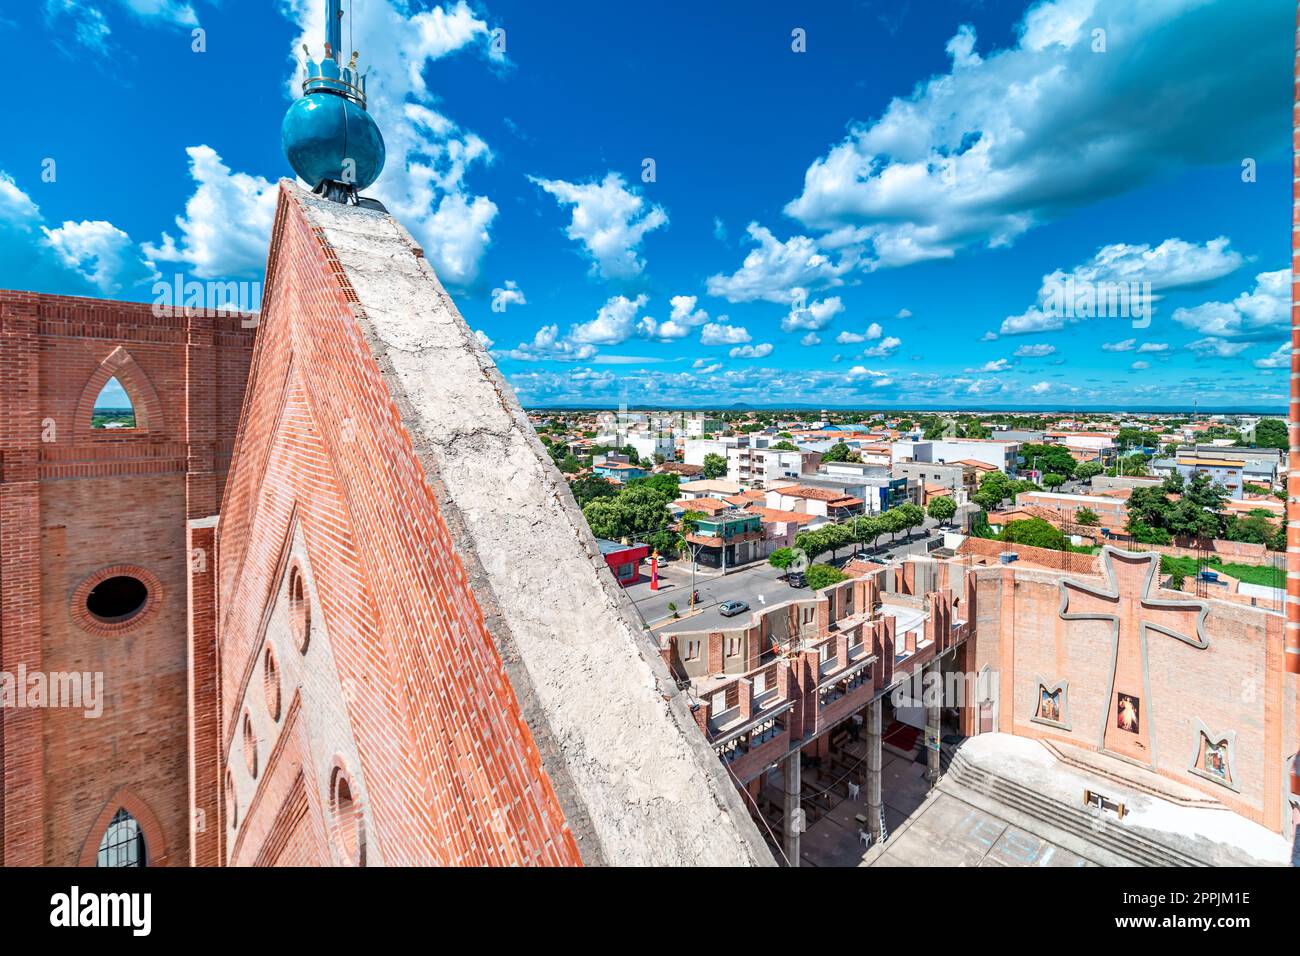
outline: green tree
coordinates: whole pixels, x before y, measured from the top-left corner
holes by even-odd
[[[1043,486],[1050,489],[1056,489],[1063,485],[1066,479],[1064,475],[1052,472],[1043,475]]]
[[[841,441],[834,444],[823,454],[822,459],[824,463],[846,462],[851,460],[851,456],[853,453],[845,442]]]
[[[789,441],[784,440],[768,446],[771,450],[790,451],[799,451],[799,447]]]
[[[1286,425],[1284,421],[1277,419],[1263,419],[1255,426],[1254,439],[1256,447],[1283,449],[1289,449],[1289,443]]]
[[[1061,551],[1069,550],[1069,539],[1057,528],[1040,517],[1010,521],[1005,527],[1001,536],[1002,541]]]
[[[1011,481],[1005,473],[998,471],[986,473],[981,479],[977,490],[971,497],[984,509],[990,511],[995,510],[1001,505],[1003,500],[1011,495],[1013,491]]]
[[[1073,475],[1077,466],[1074,459],[1065,447],[1057,445],[1027,444],[1021,448],[1021,456],[1026,463],[1039,472],[1049,471],[1069,477]]]
[[[932,498],[927,508],[927,512],[930,517],[941,523],[948,523],[954,516],[958,507],[955,502],[950,496],[943,495]]]
[[[698,529],[698,523],[700,520],[708,517],[706,513],[700,511],[688,510],[683,513],[681,520],[681,526],[684,532],[695,533]]]
[[[576,457],[571,454],[567,454],[558,464],[559,470],[564,473],[570,474],[575,473],[580,470],[580,465]]]
[[[717,479],[723,477],[727,472],[727,462],[725,457],[716,453],[709,453],[704,456],[702,476],[706,479]]]
[[[613,498],[618,495],[619,489],[604,478],[596,475],[588,475],[577,479],[571,483],[570,487],[579,506],[583,508],[592,501],[603,498]]]
[[[825,564],[812,564],[806,572],[806,581],[808,586],[815,591],[832,585],[848,579],[848,575],[833,566]]]
[[[645,536],[657,531],[666,529],[671,520],[667,507],[668,499],[653,487],[628,487],[613,498],[600,498],[584,506],[583,513],[593,534],[597,537],[610,540],[620,540],[625,537]]]
[[[679,478],[676,474],[660,473],[632,479],[627,484],[628,488],[645,486],[650,487],[665,496],[668,501],[676,500],[679,496]]]
[[[775,549],[769,556],[769,564],[781,570],[787,570],[795,558],[795,549],[788,547]]]
[[[1101,474],[1104,470],[1103,466],[1096,462],[1089,461],[1081,463],[1075,466],[1074,473],[1074,477],[1081,481],[1089,481],[1094,477]]]
[[[1099,525],[1099,517],[1095,511],[1086,507],[1078,509],[1075,515],[1075,522],[1080,525],[1093,527]]]

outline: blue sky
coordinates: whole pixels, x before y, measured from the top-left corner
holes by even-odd
[[[1279,407],[1286,402],[1289,316],[1290,116],[1294,5],[1284,0],[1094,0],[837,3],[665,2],[652,8],[603,2],[406,3],[401,0],[345,0],[345,40],[371,68],[372,110],[388,143],[388,167],[372,190],[413,232],[525,403],[928,405],[1171,405]],[[260,279],[278,179],[291,174],[278,140],[303,40],[320,51],[323,0],[245,3],[228,0],[41,0],[0,14],[11,73],[28,81],[9,109],[10,135],[0,140],[0,286],[148,301],[158,277]],[[1157,300],[1149,326],[1116,317],[1063,320],[1045,312],[1045,293],[1071,277],[1078,283],[1148,281]]]

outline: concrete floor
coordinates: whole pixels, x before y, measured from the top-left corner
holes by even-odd
[[[854,818],[865,813],[865,790],[857,801],[845,800],[811,826],[801,839],[801,865],[824,867],[901,866],[1085,866],[1088,862],[1067,850],[947,794],[937,793],[931,798],[923,764],[887,751],[883,756],[882,787],[886,826],[891,836],[882,853],[870,855],[858,836],[862,824]]]

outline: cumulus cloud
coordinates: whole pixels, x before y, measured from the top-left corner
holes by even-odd
[[[1111,343],[1103,343],[1101,347],[1103,351],[1112,352],[1124,352],[1133,350],[1136,345],[1136,339],[1131,338]]]
[[[1173,320],[1205,336],[1220,337],[1245,337],[1267,334],[1289,326],[1291,303],[1291,274],[1289,269],[1257,274],[1254,288],[1240,294],[1230,302],[1208,302],[1194,307],[1177,309],[1172,316]]]
[[[564,206],[572,206],[572,216],[565,235],[579,243],[592,262],[592,273],[606,279],[627,279],[641,274],[646,264],[640,255],[641,243],[646,234],[668,224],[668,216],[661,206],[648,204],[641,196],[628,189],[621,175],[610,171],[602,181],[577,184],[564,181],[529,177],[532,181]]]
[[[669,319],[659,324],[650,318],[642,319],[645,337],[664,341],[669,341],[684,338],[690,334],[693,329],[709,323],[709,315],[705,310],[696,308],[697,296],[678,295],[670,299],[671,312]]]
[[[491,350],[495,342],[486,333],[481,330],[475,330],[474,334],[477,339],[485,350]]]
[[[46,244],[53,250],[64,265],[80,273],[105,295],[115,295],[125,287],[153,279],[156,275],[153,264],[141,258],[138,250],[128,234],[107,221],[67,221],[57,228],[42,227]]]
[[[1002,358],[1000,359],[992,360],[984,364],[980,369],[970,371],[977,371],[987,373],[998,373],[1008,371],[1011,367],[1009,360]]]
[[[502,286],[492,290],[492,307],[494,311],[505,311],[509,305],[526,305],[527,301],[523,292],[514,280],[506,280]]]
[[[857,265],[856,253],[841,254],[835,261],[812,239],[803,235],[796,235],[783,242],[768,229],[756,223],[749,223],[747,235],[758,246],[747,254],[740,269],[731,275],[716,274],[707,278],[706,287],[709,294],[736,303],[760,300],[784,304],[791,303],[794,290],[801,289],[813,291],[844,284],[843,276]]]
[[[1287,23],[1275,4],[1207,4],[1199,0],[1135,4],[1127,0],[1056,0],[1036,4],[1021,22],[1014,45],[980,54],[974,29],[963,25],[947,44],[951,69],[918,85],[911,94],[893,100],[878,119],[853,125],[847,137],[807,167],[802,191],[784,210],[806,227],[859,243],[868,269],[949,257],[971,246],[1004,247],[1031,228],[1088,203],[1121,194],[1175,168],[1239,162],[1241,157],[1282,146],[1284,129],[1275,121],[1290,95],[1270,78],[1290,69],[1289,50],[1268,40]],[[1092,29],[1104,28],[1108,45],[1103,55],[1092,50]],[[1203,136],[1208,124],[1216,136]]]
[[[1208,337],[1188,344],[1187,348],[1203,357],[1216,358],[1231,358],[1238,355],[1249,347],[1249,342],[1235,342],[1213,337]]]
[[[1253,364],[1256,368],[1267,369],[1289,368],[1291,363],[1291,343],[1283,343],[1273,352],[1263,358],[1254,360]]]
[[[733,348],[729,351],[729,355],[733,358],[756,359],[763,358],[771,354],[774,347],[769,342],[756,345],[746,345]]]
[[[877,345],[865,350],[863,354],[865,357],[880,358],[886,358],[893,354],[901,345],[901,341],[898,337],[889,336],[882,339]]]
[[[1099,304],[1109,299],[1111,290],[1124,290],[1131,313],[1134,304],[1149,306],[1168,291],[1196,288],[1214,282],[1239,268],[1246,261],[1242,255],[1231,248],[1228,238],[1219,237],[1199,244],[1172,237],[1157,245],[1116,243],[1101,247],[1093,256],[1069,270],[1057,269],[1043,276],[1036,303],[1022,314],[1005,318],[1001,328],[1002,334],[1021,334],[1062,329],[1067,324],[1089,316],[1088,300]],[[1061,298],[1068,299],[1072,294],[1076,307],[1074,316],[1064,314]],[[1149,290],[1151,302],[1139,301],[1132,296],[1144,296]]]
[[[179,240],[164,231],[159,244],[143,243],[144,252],[156,262],[168,262],[186,266],[199,278],[222,278],[257,275],[263,268],[276,205],[276,185],[259,176],[232,172],[214,149],[204,144],[187,148],[191,176],[197,187],[186,203],[184,213],[175,219]]]
[[[56,227],[48,226],[38,206],[7,172],[0,170],[0,259],[13,274],[23,276],[24,287],[71,294],[113,295],[127,288],[155,277],[153,265],[123,230],[103,220],[67,221]]]
[[[803,346],[814,346],[820,344],[822,340],[815,332],[809,332],[800,339],[800,344]]]
[[[637,314],[647,303],[648,297],[642,293],[632,300],[622,295],[612,297],[599,309],[595,318],[589,322],[572,325],[568,337],[576,343],[598,345],[614,345],[621,344],[631,338],[637,329]]]
[[[1047,393],[1051,388],[1051,384],[1045,381],[1041,381],[1031,386],[1027,389],[1031,394],[1040,395]]]
[[[1052,354],[1056,352],[1055,346],[1048,344],[1023,345],[1014,351],[1014,356],[1023,358],[1030,357],[1044,357]]]
[[[803,331],[817,331],[826,327],[836,316],[844,311],[844,307],[839,296],[812,301],[805,307],[792,309],[781,321],[781,329],[786,332]]]
[[[730,345],[750,342],[752,338],[745,327],[732,325],[722,322],[706,324],[702,329],[700,341],[702,345]]]

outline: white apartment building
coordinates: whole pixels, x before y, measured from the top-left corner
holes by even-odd
[[[967,461],[984,463],[1008,474],[1016,473],[1021,444],[1017,442],[990,440],[953,438],[928,440],[899,440],[892,447],[892,462],[957,463]]]
[[[734,447],[728,449],[726,455],[728,463],[728,479],[748,487],[770,487],[774,481],[799,478],[804,471],[815,471],[821,458],[819,452],[778,450],[767,447]]]
[[[654,462],[657,455],[661,455],[666,460],[671,460],[675,457],[676,447],[674,438],[669,434],[640,433],[635,432],[627,434],[625,444],[630,445],[635,449],[639,458],[643,462]]]

